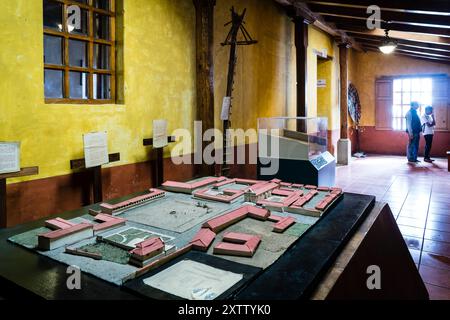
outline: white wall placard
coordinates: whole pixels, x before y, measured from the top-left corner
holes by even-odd
[[[154,120],[153,123],[153,147],[156,148],[162,148],[168,145],[167,123],[167,120]]]
[[[20,142],[0,142],[0,174],[7,173],[12,173],[20,171]]]
[[[229,120],[229,115],[231,103],[231,97],[224,97],[223,100],[221,115],[221,120],[226,121],[224,120]]]
[[[326,86],[326,79],[318,79],[317,83],[317,87],[320,88],[325,88]]]
[[[86,168],[90,168],[103,165],[109,163],[108,145],[107,138],[107,132],[95,132],[93,133],[88,133],[83,135],[84,144],[84,148],[85,164]]]
[[[244,275],[234,273],[216,268],[191,260],[183,260],[160,272],[144,280],[144,284],[172,294],[185,299],[192,300],[212,300],[216,298],[240,281]]]

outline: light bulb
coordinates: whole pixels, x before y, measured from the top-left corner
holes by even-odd
[[[393,52],[395,50],[396,46],[396,45],[389,43],[391,44],[386,44],[382,46],[379,47],[380,51],[384,54],[389,54]]]

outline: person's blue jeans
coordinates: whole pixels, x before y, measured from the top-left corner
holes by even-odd
[[[408,135],[409,141],[407,148],[407,155],[408,161],[414,162],[417,161],[418,152],[419,146],[420,137],[420,133],[415,133],[414,132],[412,140]]]

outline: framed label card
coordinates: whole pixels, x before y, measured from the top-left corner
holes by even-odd
[[[107,137],[107,132],[96,132],[92,133],[83,134],[84,148],[85,164],[86,168],[90,168],[103,165],[109,163],[109,159]]]
[[[162,148],[168,145],[167,124],[167,120],[154,120],[153,123],[153,147],[156,148]]]
[[[20,142],[0,142],[0,174],[9,173],[20,172]]]

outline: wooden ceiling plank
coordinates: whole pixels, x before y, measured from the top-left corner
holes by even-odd
[[[405,48],[401,46],[397,46],[396,51],[400,51],[414,54],[428,56],[428,57],[432,57],[446,59],[450,60],[450,55],[443,55],[434,53],[430,53],[418,50],[411,50],[407,48]],[[366,43],[362,46],[364,47],[368,47],[366,46],[372,47],[378,49],[379,47],[379,45],[371,43]]]
[[[384,21],[389,21],[401,23],[423,23],[431,26],[435,25],[448,26],[450,18],[449,16],[412,13],[397,12],[385,10],[381,10],[381,19]],[[344,16],[350,16],[356,19],[367,19],[369,16],[366,11],[366,7],[357,8],[322,5],[312,3],[308,5],[311,10],[318,13],[323,16],[331,15]]]
[[[450,39],[448,38],[431,35],[411,33],[399,31],[392,30],[389,32],[389,36],[394,39],[397,39],[420,42],[438,46],[445,48],[450,48]],[[371,30],[355,30],[343,29],[346,33],[351,35],[360,34],[367,36],[375,36],[384,37],[385,35],[384,30],[379,29]]]
[[[430,56],[408,52],[406,52],[402,50],[395,50],[393,54],[405,55],[420,58],[426,59],[439,61],[450,64],[450,59],[438,57]],[[382,54],[379,50],[377,46],[365,45],[362,47],[366,50],[376,52]]]
[[[448,1],[444,0],[411,1],[393,0],[325,0],[321,1],[313,0],[303,0],[302,2],[309,4],[316,4],[339,7],[354,8],[366,8],[371,5],[378,5],[382,10],[387,11],[411,13],[419,13],[439,15],[448,15],[450,12],[450,8],[448,8]],[[447,10],[443,9],[447,8]]]
[[[432,50],[447,52],[450,51],[450,45],[442,44],[430,43],[421,41],[417,41],[404,39],[396,39],[397,42],[406,45],[417,47],[421,47],[426,48]],[[372,40],[379,41],[381,42],[384,38],[384,36],[378,35],[373,35],[361,33],[353,33],[349,32],[349,36],[350,34],[354,39],[358,41],[363,40]]]
[[[381,29],[385,29],[416,33],[421,33],[426,34],[437,35],[442,37],[446,37],[450,38],[450,29],[446,28],[431,27],[415,25],[409,25],[394,23],[389,23],[389,24],[382,22],[381,25]],[[357,20],[349,18],[338,17],[332,16],[327,16],[325,21],[335,23],[339,29],[347,28],[359,30],[362,29],[367,29],[366,20]]]
[[[415,44],[416,45],[406,43],[403,41],[397,41],[398,45],[407,48],[413,48],[425,52],[440,54],[440,53],[445,55],[447,53],[450,57],[450,51],[449,49],[445,49],[431,48],[427,47],[426,44],[420,44],[419,42],[419,45]],[[355,40],[363,44],[366,43],[378,44],[379,45],[383,42],[383,38],[356,37],[354,37]]]

